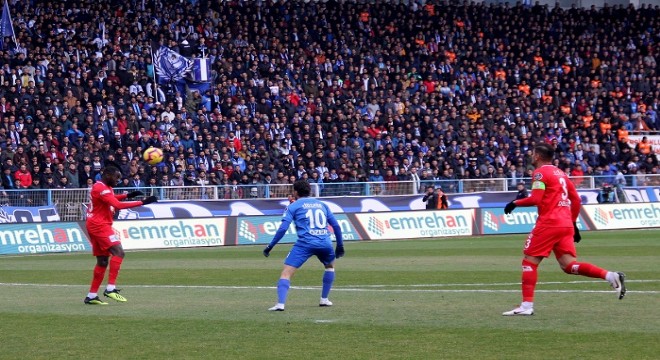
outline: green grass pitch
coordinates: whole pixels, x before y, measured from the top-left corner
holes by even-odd
[[[620,302],[605,281],[563,274],[552,257],[540,265],[534,317],[501,317],[501,313],[518,305],[521,251],[525,235],[403,241],[351,242],[346,244],[347,256],[337,261],[337,279],[330,297],[335,304],[332,308],[318,308],[322,268],[316,260],[310,260],[293,279],[286,312],[267,312],[276,300],[275,285],[289,245],[278,245],[267,259],[262,256],[260,246],[128,252],[118,283],[129,303],[118,303],[108,299],[109,306],[85,306],[82,301],[86,293],[95,260],[90,254],[0,257],[0,359],[438,359],[658,359],[660,353],[660,243],[657,230],[615,232],[585,232],[578,248],[579,259],[612,270],[627,272],[629,294]]]

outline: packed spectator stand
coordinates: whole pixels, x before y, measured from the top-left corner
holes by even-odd
[[[627,144],[629,133],[654,134],[660,129],[659,111],[660,87],[657,57],[660,40],[660,8],[607,7],[600,9],[564,9],[539,6],[438,3],[402,5],[397,2],[357,2],[183,1],[16,1],[10,7],[18,43],[7,37],[0,61],[0,154],[3,189],[66,189],[90,187],[106,164],[117,164],[125,177],[121,187],[206,186],[222,189],[218,198],[263,197],[267,194],[250,194],[257,184],[290,184],[300,177],[324,186],[324,195],[361,193],[361,183],[372,183],[371,194],[397,194],[397,183],[411,183],[405,193],[423,191],[425,182],[441,182],[446,193],[459,191],[455,183],[466,178],[486,182],[501,178],[514,186],[532,173],[531,150],[534,143],[547,142],[557,146],[556,164],[578,180],[593,175],[658,174],[658,160],[650,143]],[[152,54],[162,44],[187,57],[204,56],[212,58],[212,91],[179,93],[165,84],[156,85]],[[165,162],[153,167],[141,161],[141,153],[152,145],[165,151]],[[288,192],[272,190],[268,197],[285,197]]]

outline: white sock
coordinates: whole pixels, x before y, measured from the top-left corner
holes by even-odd
[[[115,285],[108,284],[106,288],[106,290],[110,292],[114,290],[115,290]]]
[[[609,271],[608,272],[606,276],[606,280],[613,286],[615,286],[616,282],[616,278],[617,280],[619,276],[618,273]]]
[[[91,299],[92,299],[98,296],[97,293],[90,293],[92,292],[88,293],[87,297]]]
[[[533,302],[522,302],[520,307],[523,309],[532,309],[533,307]]]

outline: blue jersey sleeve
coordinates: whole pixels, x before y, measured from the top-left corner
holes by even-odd
[[[293,222],[294,218],[293,213],[294,213],[297,206],[292,203],[287,206],[283,214],[282,219],[283,223],[285,221],[289,223],[290,224]]]
[[[341,228],[338,222],[334,216],[334,215],[326,205],[326,213],[327,215],[328,223],[332,228],[334,232],[336,238],[337,246],[342,247],[343,245],[343,238]]]
[[[272,249],[283,237],[288,229],[293,220],[293,213],[296,207],[291,203],[285,210],[283,215],[281,224],[269,245]]]

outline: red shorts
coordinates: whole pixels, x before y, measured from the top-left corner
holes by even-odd
[[[118,244],[121,245],[121,242],[119,238],[111,227],[96,228],[92,228],[88,227],[89,241],[92,246],[93,256],[110,256],[111,254],[109,251],[110,248]]]
[[[557,259],[563,255],[566,254],[576,257],[576,252],[573,238],[574,232],[573,228],[541,227],[535,227],[529,235],[525,243],[523,254],[532,256],[548,257],[552,251]]]

